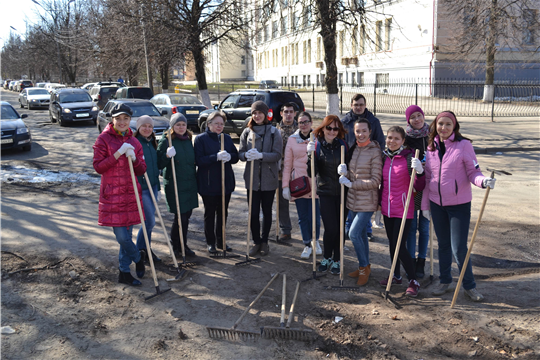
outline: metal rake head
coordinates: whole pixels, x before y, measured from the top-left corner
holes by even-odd
[[[490,171],[491,171],[498,175],[512,175],[512,174],[506,171],[501,169],[498,169],[490,168],[488,166],[487,170]]]
[[[252,264],[256,263],[261,262],[261,259],[259,258],[248,258],[244,261],[242,261],[235,264],[237,266],[243,266]]]
[[[354,292],[358,292],[360,289],[360,287],[342,286],[325,286],[324,289],[326,290],[343,291]]]
[[[221,251],[217,251],[219,252],[211,253],[208,255],[212,258],[237,258],[241,256],[237,254],[230,254],[229,252],[225,253]]]
[[[269,339],[275,339],[275,338],[292,340],[305,341],[311,341],[315,336],[314,330],[306,329],[293,328],[275,327],[261,327],[261,337]]]
[[[262,335],[258,332],[240,330],[228,328],[218,327],[207,327],[208,333],[210,338],[230,340],[244,340],[242,341],[251,340],[257,340]]]

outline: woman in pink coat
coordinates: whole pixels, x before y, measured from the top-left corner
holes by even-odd
[[[132,112],[131,108],[124,104],[118,104],[111,111],[112,120],[98,137],[93,147],[94,151],[93,165],[96,172],[102,175],[100,191],[98,224],[102,226],[111,226],[120,246],[119,255],[119,282],[134,286],[141,285],[141,282],[133,277],[130,272],[130,264],[135,261],[137,277],[142,278],[145,272],[144,260],[145,256],[145,250],[139,250],[132,240],[132,233],[133,225],[141,223],[127,157],[132,158],[135,176],[141,176],[146,172],[146,166],[141,143],[134,137],[130,125]],[[142,198],[142,188],[137,181],[137,190]]]
[[[431,212],[435,232],[438,240],[440,286],[431,293],[438,296],[456,289],[452,284],[451,265],[453,256],[458,266],[460,273],[467,253],[467,242],[470,222],[472,193],[471,183],[482,188],[494,188],[495,180],[484,176],[480,170],[471,141],[461,135],[459,131],[460,127],[454,113],[450,111],[444,111],[437,116],[430,126],[430,130],[426,155],[426,185],[422,200],[422,207],[425,217],[429,219]],[[483,297],[476,289],[476,285],[472,271],[472,265],[470,260],[464,273],[463,286],[466,295],[473,301],[482,301]]]
[[[416,170],[418,175],[415,182],[414,187],[417,191],[421,191],[425,185],[421,160],[414,158],[413,151],[405,147],[405,130],[397,125],[388,129],[386,141],[386,149],[383,153],[383,164],[381,190],[381,210],[390,247],[390,257],[392,262],[396,250],[398,253],[398,259],[392,280],[392,284],[402,284],[400,273],[400,262],[402,263],[407,275],[409,282],[406,292],[407,296],[416,297],[420,286],[416,279],[415,264],[406,247],[406,242],[403,238],[399,249],[396,249],[411,178],[412,170]],[[408,234],[413,217],[414,203],[407,210],[405,226],[403,234]],[[380,280],[380,285],[386,287],[388,279]]]
[[[311,192],[299,198],[291,197],[290,188],[290,181],[303,176],[308,176],[311,186],[311,179],[307,171],[307,145],[310,139],[312,120],[311,115],[306,112],[301,112],[298,116],[298,125],[299,129],[289,137],[285,150],[283,174],[282,179],[283,195],[286,200],[294,200],[297,209],[299,226],[301,230],[302,238],[305,247],[301,255],[301,259],[309,259],[312,253],[311,243],[312,241],[312,207]],[[317,197],[316,202],[316,255],[322,255],[322,250],[319,244],[320,226],[320,216],[319,201]]]

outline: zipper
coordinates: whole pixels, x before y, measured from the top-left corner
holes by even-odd
[[[439,173],[438,190],[439,191],[440,203],[441,207],[443,206],[441,190],[441,181],[442,165],[442,161],[443,160],[439,159],[440,160]],[[443,156],[444,158],[444,155]]]
[[[391,171],[393,164],[394,157],[393,159],[392,157],[389,169],[388,178],[388,217],[392,217],[390,215],[390,200],[391,182]]]

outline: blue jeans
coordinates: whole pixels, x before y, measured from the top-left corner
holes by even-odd
[[[353,216],[350,211],[345,222],[345,234],[349,234],[350,229],[353,221],[354,216]],[[372,233],[372,229],[371,218],[368,222],[367,227],[367,233],[371,234]]]
[[[440,280],[441,284],[448,284],[452,282],[451,267],[453,256],[458,266],[460,273],[468,250],[467,245],[471,212],[471,202],[463,204],[451,206],[440,206],[430,201],[430,206],[434,228],[438,241],[438,245]],[[469,290],[475,288],[476,285],[472,271],[472,263],[469,261],[464,275],[463,284],[464,289]]]
[[[312,199],[306,198],[295,199],[298,217],[298,221],[302,236],[302,239],[305,246],[311,246],[312,236]],[[316,240],[319,240],[320,232],[320,212],[319,201],[317,198],[315,202],[316,204]]]
[[[151,244],[151,237],[152,231],[155,225],[155,207],[150,194],[150,189],[142,190],[142,201],[145,218],[145,225],[148,238],[149,244]],[[137,239],[137,249],[146,249],[146,245],[144,237],[142,225],[138,232]],[[153,194],[157,198],[158,188],[156,184],[153,188]]]
[[[140,254],[139,250],[132,240],[132,232],[133,226],[125,227],[112,227],[113,231],[120,246],[119,255],[119,267],[120,271],[125,272],[130,272],[130,266],[131,262],[136,262],[140,261]]]
[[[353,219],[349,233],[350,239],[354,246],[357,256],[359,264],[359,267],[365,267],[369,265],[369,243],[367,235],[367,224],[370,223],[373,212],[356,212],[350,211],[349,214],[353,214]]]
[[[412,219],[411,228],[408,235],[407,242],[407,248],[412,258],[415,259],[416,257],[416,235],[417,229],[419,234],[418,241],[418,258],[426,259],[427,253],[427,249],[429,241],[429,231],[430,221],[420,214],[418,222],[418,211],[414,211],[414,218]]]

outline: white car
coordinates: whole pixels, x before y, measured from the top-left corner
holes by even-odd
[[[49,83],[43,82],[38,82],[40,83],[36,83],[35,87],[44,88],[45,88],[45,86]]]
[[[32,87],[30,88],[26,88],[21,91],[19,95],[19,102],[21,109],[26,107],[30,110],[40,107],[49,107],[50,95],[46,89],[37,87]]]
[[[50,93],[54,90],[60,88],[66,88],[66,85],[55,83],[49,83],[45,85],[45,89]]]
[[[97,84],[97,82],[92,82],[94,83],[87,83],[82,86],[81,85],[81,89],[83,89],[89,91],[90,91],[90,90],[93,86]]]

